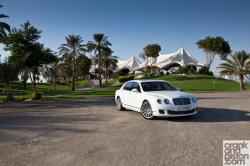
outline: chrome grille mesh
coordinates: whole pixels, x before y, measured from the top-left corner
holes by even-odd
[[[187,105],[191,104],[190,98],[175,98],[174,100],[173,98],[173,103],[176,105]]]

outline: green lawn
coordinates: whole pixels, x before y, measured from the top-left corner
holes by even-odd
[[[210,76],[198,75],[180,76],[171,75],[167,76],[160,76],[153,79],[158,79],[165,80],[169,82],[184,91],[195,92],[199,92],[218,91],[238,91],[239,89],[239,83],[238,83],[234,81],[214,77]],[[248,85],[246,86],[248,90],[250,89],[250,85]]]
[[[214,77],[210,76],[200,75],[190,75],[186,76],[176,75],[164,75],[166,76],[161,76],[150,78],[151,79],[158,79],[165,80],[169,82],[184,91],[191,92],[206,92],[227,91],[239,91],[239,83],[232,81]],[[65,85],[61,85],[57,84],[55,92],[53,89],[53,84],[45,83],[37,84],[37,88],[43,95],[43,100],[60,99],[78,99],[102,97],[110,96],[114,96],[115,90],[119,88],[121,84],[115,86],[111,86],[117,81],[111,79],[106,86],[102,88],[84,89],[88,83],[88,82],[84,80],[82,81],[76,81],[76,91],[74,92],[71,91],[71,87]],[[15,83],[12,87],[14,95],[17,100],[21,100],[29,97],[32,92],[32,88],[31,85],[28,85],[27,90],[22,90],[22,87],[20,83]],[[0,83],[0,101],[6,99],[2,92],[3,85]],[[250,90],[250,85],[246,85],[247,89]]]

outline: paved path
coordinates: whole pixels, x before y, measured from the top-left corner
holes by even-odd
[[[142,118],[139,113],[129,111],[117,112],[113,100],[108,98],[104,100],[89,100],[59,101],[6,104],[0,104],[0,165],[6,166],[13,165],[19,166],[26,165],[35,166],[53,165],[60,166],[69,165],[84,166],[95,165],[108,166],[112,165],[117,166],[137,166],[135,165],[149,166],[153,165],[162,166],[170,165],[171,166],[201,166],[222,165],[222,143],[223,139],[250,139],[250,92],[244,92],[242,93],[205,93],[199,94],[200,112],[195,116],[187,118],[178,118],[158,119],[149,121]]]

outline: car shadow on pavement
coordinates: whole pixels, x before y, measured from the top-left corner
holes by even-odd
[[[169,121],[188,122],[233,122],[250,121],[250,112],[246,111],[231,109],[212,108],[199,108],[199,112],[196,115],[183,117],[177,117],[165,118]],[[156,118],[159,119],[163,119],[161,118]]]

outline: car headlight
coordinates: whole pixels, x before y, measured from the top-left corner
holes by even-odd
[[[168,105],[169,103],[170,105],[170,101],[168,99],[164,99],[164,103]]]
[[[157,103],[160,104],[162,104],[162,100],[161,99],[157,99]]]
[[[195,103],[197,102],[197,99],[195,98],[191,98],[192,102]]]

